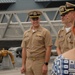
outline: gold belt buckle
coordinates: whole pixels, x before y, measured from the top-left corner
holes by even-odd
[[[37,59],[33,57],[32,60],[35,61]]]

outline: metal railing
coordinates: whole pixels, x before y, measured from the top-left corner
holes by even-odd
[[[1,11],[0,14],[0,40],[21,40],[24,32],[26,30],[31,26],[31,24],[29,20],[29,18],[27,14],[29,11],[32,11],[30,10],[21,10],[19,11]],[[42,12],[42,16],[40,24],[48,29],[49,29],[50,33],[51,31],[52,37],[56,37],[57,35],[58,30],[62,27],[62,25],[61,20],[56,20],[56,18],[58,15],[58,8],[47,8],[45,9],[32,9],[34,10],[38,10]],[[49,16],[51,16],[47,14],[50,12],[55,12],[54,16],[53,14],[53,19],[51,20]]]
[[[0,3],[15,3],[17,1],[15,0],[0,0]]]

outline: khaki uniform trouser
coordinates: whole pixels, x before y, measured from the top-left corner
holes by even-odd
[[[43,74],[42,71],[42,67],[44,63],[44,58],[37,59],[33,58],[27,58],[26,63],[26,71],[25,75],[46,75],[48,74]]]

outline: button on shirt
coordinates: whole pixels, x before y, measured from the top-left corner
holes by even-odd
[[[46,47],[48,46],[52,46],[52,39],[50,33],[47,29],[40,26],[39,27],[38,29],[34,31],[30,28],[29,30],[25,31],[23,38],[23,40],[21,46],[22,47],[26,49],[27,53],[27,57],[44,57],[45,55]]]

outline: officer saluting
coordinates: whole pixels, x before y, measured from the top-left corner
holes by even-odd
[[[21,45],[22,49],[22,62],[21,73],[24,73],[25,71],[25,75],[47,75],[48,68],[48,64],[50,57],[51,52],[52,40],[50,32],[45,28],[41,26],[39,22],[40,22],[40,16],[43,14],[39,11],[30,11],[28,14],[32,25],[31,26],[29,30],[28,28],[28,30],[24,32],[22,43]]]

